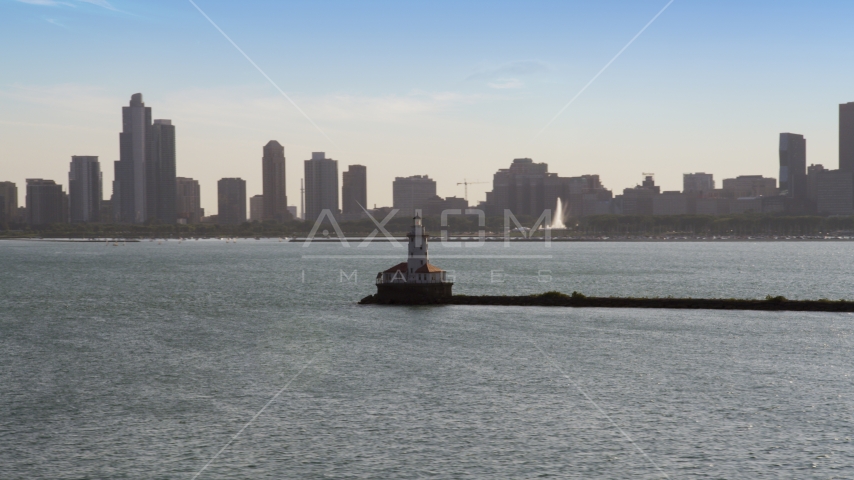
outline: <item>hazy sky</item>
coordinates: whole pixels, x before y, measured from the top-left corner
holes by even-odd
[[[598,172],[605,186],[619,193],[653,171],[664,190],[680,190],[683,172],[713,172],[717,181],[743,173],[777,177],[777,134],[788,131],[806,135],[809,162],[837,168],[838,104],[854,100],[854,2],[677,0],[539,137],[538,133],[566,103],[666,5],[668,0],[520,2],[429,2],[237,1],[194,0],[319,127],[329,140],[274,88],[187,0],[0,0],[0,179],[17,182],[22,205],[25,178],[50,178],[66,186],[70,155],[100,156],[106,198],[110,197],[114,160],[118,159],[122,108],[139,91],[155,117],[171,119],[177,130],[178,175],[199,179],[206,214],[216,213],[216,179],[237,176],[246,179],[248,196],[261,193],[261,147],[272,138],[286,146],[289,204],[299,206],[299,182],[311,151],[325,151],[344,171],[349,163],[368,166],[368,204],[391,205],[392,178],[424,173],[436,179],[440,196],[463,195],[462,180],[490,182],[469,187],[471,203],[484,199],[495,170],[507,167],[514,157],[530,157],[565,177]]]

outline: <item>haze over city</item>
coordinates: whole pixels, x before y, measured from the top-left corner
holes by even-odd
[[[854,290],[854,2],[770,0],[341,1],[337,0],[0,0],[0,480],[108,478],[591,478],[854,478],[854,383]]]
[[[113,160],[118,160],[122,110],[132,93],[141,92],[157,118],[170,119],[177,130],[177,175],[195,178],[201,183],[202,207],[215,212],[217,180],[224,177],[244,177],[248,197],[261,192],[260,148],[273,138],[285,146],[289,203],[297,205],[303,161],[319,150],[345,165],[360,164],[368,167],[368,204],[390,205],[394,176],[431,175],[441,196],[463,196],[462,179],[486,182],[469,186],[470,204],[483,200],[494,172],[516,158],[529,157],[566,176],[598,173],[604,186],[617,192],[641,182],[641,172],[653,172],[663,190],[681,190],[683,173],[705,171],[719,179],[747,174],[777,177],[779,132],[796,132],[807,137],[807,163],[837,164],[838,104],[854,100],[851,90],[853,33],[848,26],[854,6],[843,3],[757,2],[672,2],[661,1],[617,2],[365,4],[254,2],[238,4],[200,1],[195,3],[306,115],[302,115],[190,2],[8,0],[0,4],[0,41],[18,48],[4,50],[0,73],[0,163],[3,179],[23,185],[26,178],[53,178],[64,184],[71,155],[99,156],[108,199]],[[553,117],[654,18],[653,22],[539,135]],[[19,204],[24,205],[24,188],[18,188]]]

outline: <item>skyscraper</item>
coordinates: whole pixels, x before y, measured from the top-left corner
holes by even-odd
[[[62,189],[62,186],[57,184],[52,180],[34,179],[27,179],[26,196],[27,223],[31,225],[42,225],[65,222],[66,216],[64,211],[66,206],[65,194]]]
[[[0,182],[0,197],[4,197],[4,205],[3,212],[1,215],[4,219],[3,221],[7,222],[20,221],[18,218],[18,191],[15,183],[11,182]]]
[[[408,177],[396,177],[393,183],[393,207],[399,209],[401,215],[410,216],[414,215],[416,209],[425,209],[430,198],[436,196],[436,182],[425,175],[417,175]]]
[[[845,172],[854,172],[854,101],[848,103],[839,105],[839,170]]]
[[[147,173],[146,182],[146,219],[155,219],[165,224],[173,224],[177,222],[176,209],[176,158],[175,127],[171,124],[171,120],[157,118],[149,128],[147,134],[146,169]]]
[[[338,176],[337,160],[325,158],[325,152],[312,152],[312,159],[304,161],[305,173],[305,220],[314,222],[325,208],[334,213],[339,213]]]
[[[366,167],[361,165],[350,165],[347,171],[343,172],[342,177],[342,214],[362,214],[363,208],[367,208]]]
[[[262,166],[263,180],[263,201],[262,220],[270,220],[283,221],[289,219],[290,215],[287,208],[286,181],[286,161],[284,153],[284,147],[275,140],[270,140],[263,148]]]
[[[246,182],[239,178],[223,178],[218,181],[218,223],[222,225],[237,225],[247,221],[246,212]]]
[[[263,221],[263,217],[264,197],[261,195],[256,195],[249,198],[249,220],[254,222],[255,221]]]
[[[146,181],[147,173],[146,164],[147,136],[151,121],[151,108],[144,105],[141,92],[132,95],[130,105],[122,108],[123,130],[120,134],[120,160],[115,163],[115,178],[112,204],[118,221],[132,223],[142,223],[147,220],[146,203]]]
[[[547,208],[551,209],[556,207],[556,198],[563,196],[566,201],[566,194],[557,195],[553,193],[547,196],[545,187],[546,179],[549,178],[548,167],[547,163],[535,163],[529,158],[515,158],[508,169],[500,169],[493,175],[493,190],[487,194],[487,199],[492,215],[502,215],[504,210],[508,209],[517,215],[539,215]],[[550,182],[558,182],[558,187],[551,190],[564,190],[561,180],[552,178]]]
[[[200,187],[198,181],[191,178],[176,177],[176,217],[185,221],[189,224],[195,224],[201,222],[202,210],[200,206]]]
[[[780,160],[780,191],[782,195],[785,191],[787,197],[799,201],[805,200],[807,196],[806,165],[806,141],[803,135],[790,133],[780,133],[780,140],[779,154]]]
[[[113,223],[120,223],[124,221],[122,215],[122,205],[121,190],[122,178],[125,173],[124,164],[119,160],[113,161],[114,171],[114,179],[112,183],[112,193],[110,197],[110,201],[112,212],[112,217],[111,219]]]
[[[844,215],[849,216],[854,214],[854,172],[848,172],[840,170],[823,170],[815,173],[816,193],[816,212],[823,215]]]
[[[508,168],[498,170],[493,176],[493,190],[486,193],[486,200],[477,207],[483,209],[488,216],[501,216],[508,210],[515,215],[528,215],[539,217],[549,210],[553,216],[557,214],[558,203],[560,203],[563,217],[577,217],[610,213],[614,202],[613,192],[605,188],[597,174],[587,174],[575,177],[562,177],[555,173],[549,173],[547,163],[536,163],[530,158],[515,158]]]
[[[823,165],[819,164],[812,164],[807,167],[807,198],[814,206],[817,199],[818,175],[829,170],[824,169]]]
[[[70,222],[75,223],[84,223],[99,222],[102,196],[102,177],[98,156],[72,156],[69,174],[69,184]]]

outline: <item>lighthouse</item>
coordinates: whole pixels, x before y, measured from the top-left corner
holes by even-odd
[[[377,274],[376,280],[377,290],[377,299],[391,303],[427,303],[451,296],[453,283],[448,281],[447,272],[429,263],[429,235],[424,227],[420,216],[416,215],[413,219],[413,223],[408,234],[407,260]]]

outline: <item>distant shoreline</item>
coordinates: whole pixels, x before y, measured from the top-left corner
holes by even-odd
[[[706,242],[813,242],[840,241],[854,241],[854,236],[775,236],[725,236],[721,237],[591,237],[569,238],[550,238],[550,242],[560,243],[569,242],[608,242],[612,243],[627,242],[631,243],[644,242],[667,242],[671,243]],[[93,243],[119,242],[168,241],[218,240],[235,239],[243,242],[257,240],[273,240],[280,239],[284,242],[301,244],[307,242],[307,238],[292,238],[273,236],[265,236],[255,237],[251,236],[209,237],[111,237],[107,238],[75,237],[36,237],[28,236],[14,237],[10,236],[6,237],[0,236],[0,241],[7,240],[20,240],[50,242]],[[482,241],[476,237],[464,236],[450,238],[447,243],[477,243]],[[510,243],[541,243],[546,240],[540,237],[534,238],[510,237]],[[311,243],[339,243],[343,240],[334,238],[315,238],[310,240]],[[369,242],[376,243],[389,243],[393,240],[384,237],[374,237]],[[506,239],[498,237],[482,239],[487,243],[503,243]],[[366,237],[346,237],[347,242],[363,242]],[[394,241],[401,242],[408,241],[405,237],[395,237]],[[431,243],[441,243],[441,239],[435,238]]]

